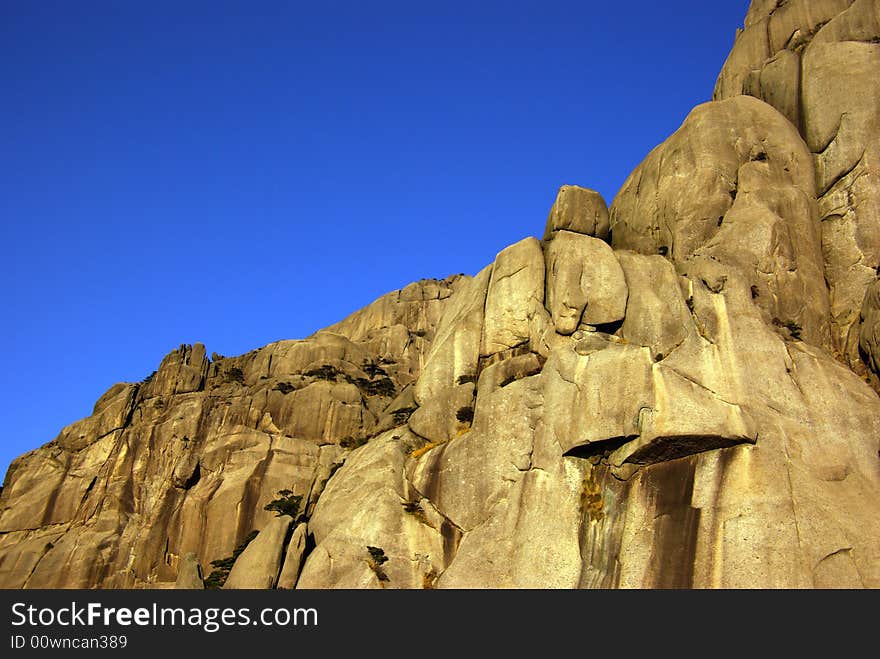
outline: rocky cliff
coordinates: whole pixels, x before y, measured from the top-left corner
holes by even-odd
[[[599,194],[574,185],[560,188],[541,239],[527,238],[503,250],[478,275],[416,282],[304,340],[278,342],[238,357],[207,356],[203,345],[180,346],[143,383],[115,385],[97,401],[92,416],[64,428],[55,440],[13,462],[0,495],[0,586],[9,587],[443,588],[560,587],[880,587],[880,280],[880,3],[876,0],[754,0],[718,80],[713,101],[700,106],[629,177],[609,208]]]

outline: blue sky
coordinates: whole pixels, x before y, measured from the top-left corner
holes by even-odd
[[[559,184],[576,184],[600,190],[609,204],[629,172],[679,125],[693,105],[706,101],[747,9],[748,0],[685,0],[616,2],[297,2],[89,2],[1,0],[0,10],[0,237],[5,253],[0,266],[5,293],[0,338],[4,368],[0,394],[0,474],[15,456],[52,440],[63,426],[89,414],[96,399],[114,382],[141,380],[178,344],[202,341],[212,351],[232,356],[284,338],[303,338],[390,291],[420,278],[477,272],[508,244],[541,232]]]

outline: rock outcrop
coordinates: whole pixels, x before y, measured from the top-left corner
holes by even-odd
[[[695,107],[680,128],[634,169],[609,208],[598,192],[563,185],[550,211],[542,238],[528,237],[502,251],[475,276],[416,282],[302,341],[281,341],[238,357],[207,356],[203,345],[180,346],[144,382],[116,385],[99,399],[91,416],[64,429],[55,440],[13,462],[0,495],[0,587],[447,588],[749,588],[880,587],[880,377],[880,183],[877,172],[880,138],[880,7],[875,0],[754,0],[716,87],[714,101]],[[218,568],[202,580],[200,565]]]
[[[860,308],[880,263],[880,109],[880,4],[875,0],[765,0],[753,2],[730,55],[717,81],[715,99],[731,98],[743,94],[754,96],[774,107],[798,129],[811,154],[815,171],[815,193],[818,203],[819,225],[831,311],[830,325],[833,348],[855,372],[865,373],[865,363],[859,355]]]

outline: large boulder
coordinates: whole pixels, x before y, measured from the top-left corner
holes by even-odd
[[[622,320],[625,314],[627,295],[627,288],[622,269],[611,248],[599,239],[569,231],[559,231],[545,247],[546,275],[546,305],[558,334],[571,335],[580,324],[594,325],[607,324]]]
[[[223,587],[227,589],[272,589],[276,585],[284,556],[286,538],[293,519],[290,515],[281,515],[271,519],[236,559]]]
[[[549,213],[543,237],[545,241],[551,240],[558,231],[568,231],[596,237],[605,240],[608,236],[610,225],[608,207],[601,194],[596,191],[577,186],[563,185],[559,190],[555,201]]]
[[[612,204],[611,217],[614,248],[668,256],[675,264],[678,272],[700,281],[716,293],[736,276],[747,282],[756,306],[762,311],[767,322],[797,328],[797,334],[814,345],[829,346],[829,296],[825,281],[821,236],[817,215],[813,158],[796,129],[774,108],[751,97],[741,96],[701,105],[690,113],[681,127],[632,172]]]
[[[830,290],[831,336],[835,350],[853,369],[863,370],[859,349],[859,308],[880,261],[880,109],[876,101],[880,82],[880,7],[875,0],[793,0],[783,3],[768,0],[752,3],[744,25],[718,78],[714,98],[719,100],[746,94],[760,98],[776,108],[797,127],[815,158],[819,212],[826,281]]]

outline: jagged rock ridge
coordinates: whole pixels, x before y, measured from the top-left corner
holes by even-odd
[[[857,0],[754,1],[717,83],[714,101],[701,106],[629,176],[609,209],[599,194],[576,186],[561,187],[540,241],[529,237],[503,250],[476,276],[417,282],[303,341],[282,341],[238,357],[206,356],[203,345],[183,346],[166,357],[153,377],[139,384],[117,384],[99,399],[92,416],[65,428],[53,442],[14,461],[0,499],[0,585],[7,587],[199,587],[274,588],[379,587],[880,587],[880,487],[878,367],[880,360],[880,185],[877,174],[880,2]]]

